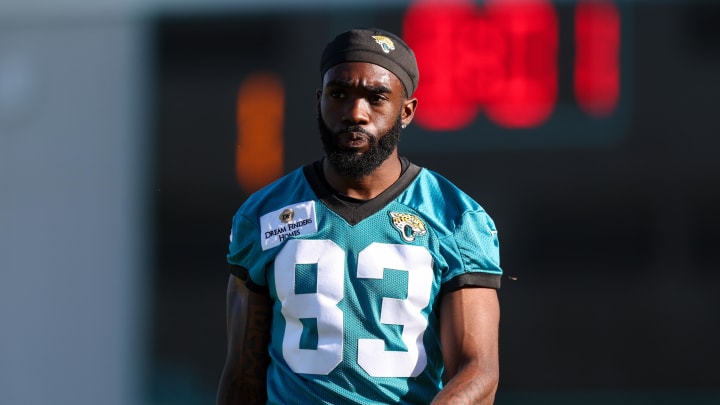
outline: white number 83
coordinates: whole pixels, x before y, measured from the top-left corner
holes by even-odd
[[[277,291],[286,325],[282,347],[284,359],[295,373],[327,375],[343,360],[343,312],[337,305],[344,296],[344,278],[345,252],[331,240],[304,240],[294,239],[287,242],[275,259],[275,279]],[[408,271],[408,291],[406,299],[382,298],[379,322],[384,324],[403,325],[401,338],[408,351],[385,351],[385,341],[381,339],[359,339],[357,363],[372,377],[416,377],[425,368],[427,360],[423,342],[423,334],[427,326],[427,320],[421,311],[428,306],[433,279],[432,256],[423,246],[373,243],[361,251],[358,257],[357,278],[382,279],[385,268]],[[317,292],[301,294],[295,292],[295,267],[299,264],[315,264],[317,269]],[[316,318],[318,338],[317,349],[304,349],[299,346],[303,328],[300,319]]]

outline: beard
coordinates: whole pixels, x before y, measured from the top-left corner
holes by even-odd
[[[400,116],[394,124],[384,135],[375,135],[358,126],[350,126],[339,132],[359,132],[368,136],[369,147],[367,151],[363,153],[339,147],[336,140],[338,136],[328,128],[321,116],[318,116],[318,125],[324,150],[329,161],[337,170],[339,174],[357,179],[369,175],[383,163],[392,153],[398,145],[402,128]]]

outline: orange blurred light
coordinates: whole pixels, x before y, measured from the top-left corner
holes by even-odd
[[[284,150],[283,135],[285,95],[282,83],[275,75],[263,72],[258,72],[247,77],[239,87],[237,99],[237,115],[236,176],[239,186],[247,193],[253,192],[268,184],[281,176],[284,170],[283,165]]]

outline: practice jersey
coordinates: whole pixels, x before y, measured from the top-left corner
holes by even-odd
[[[234,216],[228,258],[235,275],[246,280],[248,288],[269,294],[274,303],[269,350],[271,361],[267,374],[269,403],[322,403],[331,404],[364,403],[429,403],[442,387],[441,375],[444,369],[440,346],[439,307],[441,294],[460,288],[477,287],[499,288],[501,275],[497,233],[494,223],[481,206],[442,176],[403,160],[404,171],[397,182],[377,197],[361,204],[334,194],[323,177],[320,162],[299,168],[249,197]]]

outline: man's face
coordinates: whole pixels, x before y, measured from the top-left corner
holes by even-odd
[[[359,152],[353,148],[347,148],[341,145],[342,133],[335,133],[328,128],[323,119],[319,115],[318,122],[323,148],[330,163],[343,175],[355,178],[360,178],[370,174],[378,167],[395,151],[400,138],[401,128],[401,121],[399,117],[395,125],[384,134],[378,135],[372,134],[358,126],[348,127],[344,132],[359,132],[367,137],[368,146],[365,152]]]
[[[407,110],[404,106],[405,99],[402,84],[396,76],[387,70],[376,65],[362,62],[351,62],[337,65],[328,70],[324,76],[323,88],[318,94],[318,122],[322,141],[328,160],[341,174],[357,178],[370,174],[395,152],[400,135],[403,120],[408,120]]]

